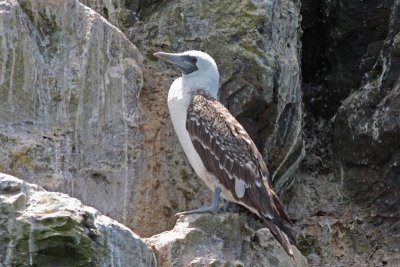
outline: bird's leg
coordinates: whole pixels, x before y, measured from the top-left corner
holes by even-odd
[[[218,187],[216,187],[214,192],[212,201],[211,205],[207,207],[203,207],[193,210],[176,213],[176,217],[177,216],[188,214],[198,213],[213,212],[217,210],[219,205],[220,195],[221,189]]]

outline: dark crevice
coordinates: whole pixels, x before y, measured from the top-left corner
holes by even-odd
[[[104,17],[106,20],[109,20],[109,16],[108,9],[105,7],[103,7],[103,11]]]
[[[303,0],[301,9],[303,34],[302,39],[302,61],[303,95],[306,111],[311,112],[316,116],[320,116],[329,120],[336,112],[342,101],[360,87],[363,75],[372,68],[378,57],[387,33],[390,14],[390,7],[393,1],[346,1],[342,0],[322,1]]]
[[[303,0],[301,9],[303,34],[302,39],[302,86],[304,109],[304,129],[307,155],[303,163],[305,169],[318,169],[324,173],[332,171],[332,140],[334,132],[330,120],[336,113],[344,100],[353,92],[359,89],[361,85],[365,83],[366,77],[374,74],[371,70],[377,67],[378,58],[381,52],[384,41],[388,34],[390,13],[393,0],[383,1],[368,1],[322,0],[317,2],[310,0]]]

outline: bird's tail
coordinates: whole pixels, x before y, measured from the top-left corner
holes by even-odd
[[[267,220],[269,219],[264,219],[265,222],[270,231],[275,238],[282,246],[288,255],[292,257],[294,259],[293,251],[292,251],[290,243],[288,239],[288,236],[284,233],[287,231],[283,232],[274,222]],[[291,231],[288,232],[291,233]]]
[[[283,220],[282,220],[278,223],[275,222],[275,223],[279,228],[279,229],[285,233],[289,240],[291,244],[296,245],[296,239],[294,235],[294,230],[292,225],[287,222]]]
[[[274,217],[273,221],[286,235],[289,239],[290,239],[291,243],[295,245],[296,243],[295,237],[293,231],[293,226],[285,212],[281,203],[275,192],[271,191],[275,207],[276,208],[279,215],[277,213]]]

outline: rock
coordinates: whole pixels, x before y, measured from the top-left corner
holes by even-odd
[[[347,195],[359,206],[368,207],[373,216],[386,218],[390,221],[400,219],[400,186],[399,182],[400,166],[400,120],[400,80],[398,76],[400,69],[400,56],[397,50],[398,42],[396,37],[400,29],[400,2],[396,1],[393,5],[393,11],[390,21],[389,33],[385,41],[379,58],[374,67],[368,74],[368,78],[363,86],[348,97],[338,111],[334,120],[335,133],[334,131],[335,152],[337,156],[342,182]]]
[[[91,8],[101,15],[106,19],[112,24],[123,30],[137,20],[139,15],[139,4],[144,1],[134,0],[127,1],[125,0],[78,0],[83,4]]]
[[[148,1],[139,7],[139,19],[125,31],[130,40],[138,46],[144,56],[144,83],[139,100],[140,108],[140,122],[144,144],[147,148],[142,155],[147,165],[139,171],[141,194],[137,194],[134,201],[143,216],[136,216],[133,225],[147,225],[140,229],[140,234],[147,236],[170,228],[176,223],[172,215],[176,212],[196,208],[210,201],[211,193],[196,176],[191,169],[173,131],[166,105],[168,89],[174,78],[181,74],[166,63],[157,61],[152,54],[157,51],[171,51],[175,52],[196,49],[205,51],[214,57],[219,67],[221,78],[221,100],[246,128],[254,139],[268,164],[272,179],[277,191],[284,191],[291,183],[298,165],[304,155],[302,132],[302,120],[300,74],[300,31],[299,1],[278,1],[273,3],[266,1],[195,1],[181,0],[172,2]],[[157,211],[154,206],[162,207],[162,212]],[[152,206],[146,205],[151,200]]]
[[[289,256],[285,252],[279,244],[273,237],[267,228],[261,228],[256,231],[255,227],[260,227],[260,223],[249,217],[243,214],[219,213],[221,214],[201,214],[181,216],[172,230],[145,239],[146,243],[155,250],[159,266],[277,266],[283,266],[308,266],[306,260],[297,249],[294,245],[292,248],[294,253],[295,261]]]
[[[137,100],[142,84],[142,56],[134,45],[116,28],[99,15],[76,0],[63,1],[59,0],[44,1],[28,0],[18,1],[14,0],[0,3],[0,110],[0,171],[12,174],[29,182],[33,182],[50,190],[67,193],[96,208],[102,212],[129,225],[134,210],[130,205],[133,195],[140,156],[140,133],[138,127],[138,109]]]
[[[304,127],[306,155],[292,187],[285,194],[289,217],[296,221],[295,226],[299,250],[309,259],[309,265],[316,266],[395,266],[400,264],[399,252],[400,245],[399,172],[398,168],[399,150],[399,101],[398,97],[399,91],[398,79],[399,69],[398,47],[399,17],[399,1],[320,1],[317,6],[313,1],[303,1],[302,9],[304,34],[302,66],[303,78],[303,91],[305,111]]]
[[[400,30],[400,1],[394,1],[387,37],[373,69],[367,73],[365,82],[362,87],[347,98],[339,109],[334,119],[334,151],[336,155],[340,178],[342,182],[345,195],[352,203],[367,214],[363,220],[367,224],[371,226],[370,233],[371,240],[365,243],[371,245],[377,242],[384,253],[397,256],[400,248],[400,179],[400,138],[400,80],[398,75],[400,70],[400,55],[398,51],[398,34]],[[374,252],[373,262],[385,262],[393,264],[400,262],[400,258],[395,256],[384,259],[383,255]]]
[[[36,185],[30,184],[11,176],[0,173],[0,250],[0,266],[146,266],[156,266],[156,260],[154,254],[138,236],[126,227],[111,219],[101,214],[93,208],[82,205],[80,201],[61,193],[49,192]]]
[[[302,39],[303,46],[302,55],[303,91],[306,108],[310,108],[315,115],[329,119],[334,116],[342,101],[359,87],[365,73],[369,71],[377,60],[388,31],[389,19],[393,0],[385,1],[370,1],[322,0],[317,3],[309,0],[302,0],[302,27],[304,31]]]

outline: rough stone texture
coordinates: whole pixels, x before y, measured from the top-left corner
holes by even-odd
[[[139,15],[139,4],[144,1],[139,0],[80,0],[81,3],[91,8],[101,15],[106,19],[112,24],[116,26],[122,30],[130,26],[133,22],[137,20]]]
[[[11,176],[0,173],[0,266],[132,266],[156,266],[156,260],[154,254],[140,238],[126,227],[111,219],[102,215],[93,208],[82,205],[80,201],[61,193],[49,192],[36,185],[30,184]]]
[[[379,58],[376,62],[373,69],[368,73],[368,78],[363,86],[347,98],[338,111],[334,120],[335,134],[334,132],[335,150],[340,166],[341,178],[350,197],[356,200],[356,204],[372,206],[377,205],[376,210],[377,215],[389,218],[400,218],[400,176],[400,81],[399,77],[400,57],[400,9],[399,2],[394,2],[393,11],[390,21],[389,33],[386,39]],[[358,180],[362,177],[362,183]]]
[[[355,1],[335,0],[331,1],[325,0],[316,2],[308,0],[302,0],[303,27],[304,33],[303,37],[302,64],[304,101],[315,115],[330,119],[334,115],[343,100],[351,93],[358,88],[365,72],[369,71],[376,62],[387,34],[390,13],[393,0]]]
[[[297,166],[304,155],[303,142],[301,133],[302,121],[299,60],[300,45],[299,38],[299,1],[198,1],[176,1],[148,2],[140,6],[140,17],[126,32],[130,40],[138,46],[145,58],[144,83],[140,98],[140,122],[144,144],[152,147],[144,152],[143,157],[148,166],[144,166],[140,181],[141,194],[134,200],[143,216],[137,216],[134,225],[150,224],[147,229],[141,228],[141,234],[147,235],[172,227],[175,219],[170,215],[178,211],[196,208],[208,202],[210,198],[210,192],[194,174],[188,164],[172,128],[166,105],[168,89],[173,79],[181,74],[171,66],[155,60],[153,53],[157,51],[183,51],[191,49],[203,50],[213,56],[219,66],[221,77],[221,100],[244,125],[250,133],[268,162],[274,183],[279,191],[290,183]],[[162,213],[152,207],[162,207]],[[151,198],[151,205],[147,204]]]
[[[166,103],[166,91],[172,81],[165,76],[154,76],[156,71],[153,67],[146,64],[144,70],[144,74],[148,75],[149,79],[145,78],[145,82],[140,97],[140,128],[143,139],[143,147],[144,164],[140,173],[139,188],[139,193],[134,200],[136,204],[136,212],[141,216],[136,216],[133,223],[134,227],[140,228],[140,235],[145,236],[149,236],[172,228],[176,221],[175,212],[197,208],[211,203],[211,192],[195,174],[189,164],[173,129]]]
[[[259,228],[260,223],[249,217],[244,214],[233,214],[226,213],[222,214],[202,214],[182,216],[178,219],[177,223],[171,231],[167,231],[149,238],[145,239],[146,243],[154,249],[157,256],[157,261],[160,266],[254,266],[265,266],[284,267],[295,266],[299,267],[308,265],[305,257],[298,251],[296,247],[292,246],[295,260],[288,256],[280,245],[273,237],[267,228]]]
[[[296,221],[298,247],[313,266],[400,266],[400,222],[399,153],[400,147],[399,140],[400,132],[399,85],[397,80],[400,72],[399,65],[398,41],[400,10],[398,1],[337,1],[320,1],[318,6],[311,1],[303,1],[303,56],[302,60],[304,101],[305,107],[305,135],[307,155],[301,166],[299,175],[290,191],[286,193],[285,198],[289,203],[288,212],[290,217]]]
[[[140,136],[138,126],[137,98],[142,86],[142,58],[136,47],[116,28],[95,12],[74,0],[63,1],[59,0],[44,1],[35,0],[1,1],[0,8],[0,171],[9,173],[54,191],[65,192],[98,209],[102,212],[129,225],[129,219],[135,210],[129,205],[133,196],[138,160],[140,156]]]
[[[394,1],[388,31],[388,35],[385,41],[379,57],[373,68],[369,73],[363,86],[347,98],[338,111],[334,120],[334,147],[340,170],[340,177],[347,197],[359,207],[368,209],[371,223],[378,225],[386,232],[381,240],[377,242],[379,246],[383,246],[391,253],[400,253],[400,109],[400,81],[399,77],[400,65],[400,1]],[[399,256],[396,263],[400,263]]]

